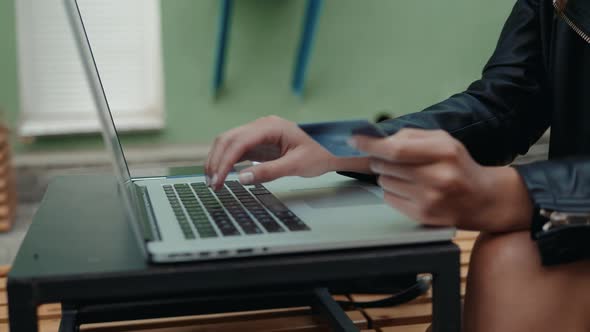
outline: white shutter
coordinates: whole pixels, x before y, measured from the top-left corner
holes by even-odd
[[[65,12],[63,0],[18,0],[16,3],[19,69],[21,96],[21,118],[19,131],[22,136],[34,136],[97,132],[100,128],[95,108]],[[80,8],[117,127],[120,131],[161,129],[164,124],[164,106],[161,49],[160,0],[78,0]]]

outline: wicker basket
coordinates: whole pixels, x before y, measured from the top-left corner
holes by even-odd
[[[9,140],[9,131],[3,123],[0,123],[0,232],[8,232],[12,227],[16,209],[16,188],[14,171],[11,162],[11,154]]]

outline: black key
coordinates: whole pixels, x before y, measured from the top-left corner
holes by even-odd
[[[293,218],[295,219],[290,219],[280,220],[282,221],[284,225],[286,225],[289,230],[294,231],[298,231],[309,230],[310,228],[302,221],[298,218]]]
[[[272,220],[273,221],[265,222],[260,221],[260,224],[264,227],[267,232],[271,233],[280,232],[284,232],[284,230],[276,221]]]
[[[250,235],[257,234],[261,234],[263,233],[257,226],[253,224],[254,225],[242,226],[243,232]]]
[[[230,213],[236,221],[239,226],[246,234],[260,234],[263,232],[259,228],[253,221],[245,212],[241,207],[239,210],[230,210]]]
[[[256,217],[260,217],[269,216],[267,212],[263,209],[259,208],[254,208],[250,210]]]
[[[256,196],[264,205],[265,206],[274,213],[275,212],[282,212],[289,211],[289,209],[279,200],[274,196],[271,194],[261,194],[263,195],[258,195]]]
[[[256,196],[264,205],[267,208],[280,220],[286,225],[289,230],[294,231],[309,230],[310,228],[292,212],[288,208],[288,207],[272,194],[268,193],[269,194],[261,194]]]
[[[213,228],[209,223],[205,224],[194,223],[195,227],[197,231],[201,237],[215,237],[218,235],[217,234]]]
[[[233,224],[226,213],[217,202],[213,203],[205,203],[205,200],[204,203],[206,209],[212,217],[215,223],[218,227],[221,232],[224,236],[229,236],[240,235],[240,233],[236,227]],[[201,198],[201,195],[198,197]]]
[[[222,234],[225,236],[235,236],[240,235],[239,231],[235,228],[231,229],[227,228],[225,229],[221,229]]]

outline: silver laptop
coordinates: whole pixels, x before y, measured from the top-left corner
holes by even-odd
[[[221,190],[215,193],[206,186],[204,176],[141,178],[131,178],[119,140],[79,8],[76,0],[65,0],[66,6],[98,111],[105,143],[110,151],[120,186],[120,193],[132,227],[144,252],[150,261],[156,263],[218,259],[287,253],[420,243],[450,240],[454,235],[454,228],[425,228],[384,204],[382,190],[378,187],[332,173],[309,179],[289,177],[261,185],[242,186],[237,180],[236,174],[230,174]]]

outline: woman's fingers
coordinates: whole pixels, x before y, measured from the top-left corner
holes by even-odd
[[[387,138],[374,138],[363,136],[355,136],[351,142],[357,149],[377,158],[400,163],[414,164],[427,163],[440,160],[450,155],[455,154],[457,148],[454,140],[445,139],[451,137],[446,133],[441,131],[409,130],[409,129]]]
[[[241,161],[248,151],[254,148],[258,145],[275,141],[274,136],[281,133],[273,128],[261,128],[261,124],[256,121],[247,125],[233,129],[217,137],[209,154],[206,164],[206,173],[209,178],[210,184],[214,189],[219,187],[235,163]]]
[[[380,175],[378,179],[378,183],[381,188],[386,192],[393,194],[398,197],[403,198],[410,201],[416,202],[421,192],[420,188],[413,182],[407,181],[396,177]]]
[[[245,169],[240,172],[239,177],[240,182],[245,185],[249,184],[262,183],[271,181],[284,176],[294,175],[297,165],[298,160],[292,160],[293,158],[287,155],[286,156],[270,161],[265,162]]]
[[[236,132],[237,138],[227,143],[224,148],[223,153],[220,153],[219,160],[215,162],[215,182],[212,178],[211,184],[214,189],[219,189],[222,185],[227,175],[236,163],[244,159],[244,156],[261,144],[274,140],[272,136],[273,132],[250,131]]]
[[[370,170],[374,173],[379,175],[395,177],[407,181],[413,181],[417,180],[415,175],[417,166],[409,164],[405,164],[395,163],[380,159],[376,158],[370,158],[369,163]]]
[[[218,178],[217,171],[219,167],[219,163],[222,157],[226,152],[228,148],[239,134],[243,127],[237,127],[216,137],[216,138],[210,151],[209,152],[205,166],[205,170],[207,177],[208,175],[209,184],[213,186],[213,182],[218,182]]]
[[[415,203],[402,197],[396,195],[390,192],[384,192],[384,199],[385,203],[412,219],[418,220],[417,207]]]

